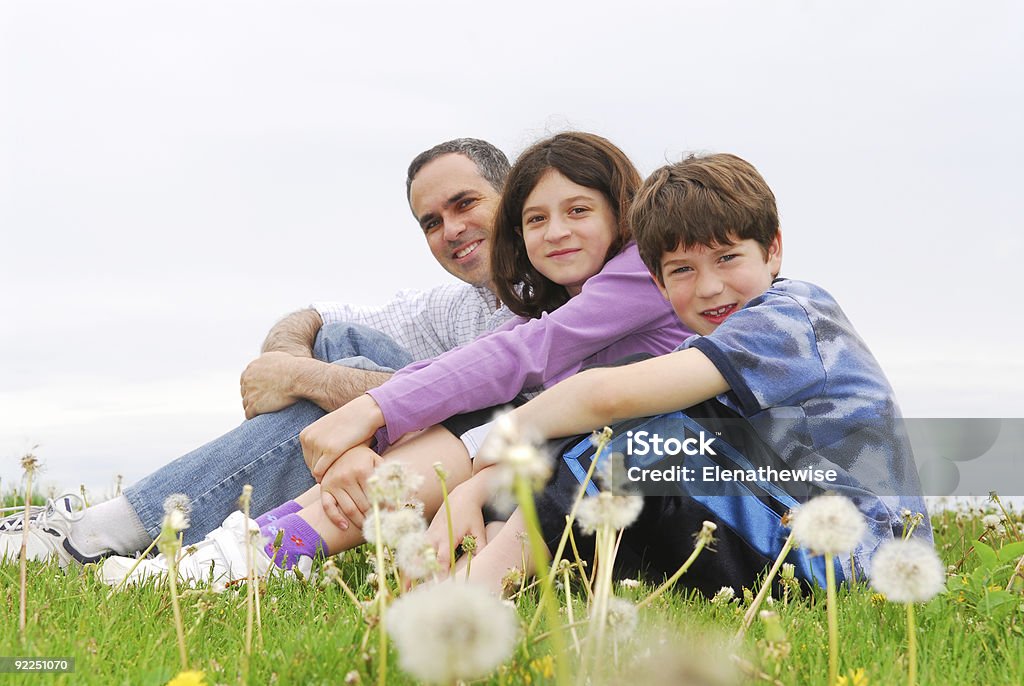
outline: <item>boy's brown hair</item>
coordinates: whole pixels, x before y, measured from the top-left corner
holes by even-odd
[[[780,227],[774,195],[763,178],[751,164],[732,154],[716,154],[697,156],[692,154],[679,162],[664,166],[652,173],[638,191],[629,212],[629,218],[642,260],[659,282],[664,285],[661,264],[663,255],[678,248],[689,249],[697,245],[715,247],[750,238],[760,245],[765,256]]]

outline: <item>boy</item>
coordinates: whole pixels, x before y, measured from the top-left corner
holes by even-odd
[[[649,494],[638,520],[625,531],[617,563],[621,570],[658,577],[673,573],[693,548],[693,535],[705,519],[717,523],[715,555],[702,555],[682,581],[711,595],[722,585],[749,586],[778,553],[788,533],[780,519],[788,508],[825,489],[850,496],[867,519],[869,533],[841,568],[849,576],[852,564],[868,573],[871,553],[882,541],[902,534],[906,512],[925,513],[911,454],[891,389],[879,366],[834,299],[816,285],[778,277],[782,260],[782,244],[774,195],[758,172],[748,162],[729,154],[690,157],[655,171],[639,191],[629,214],[642,259],[683,324],[697,332],[675,352],[626,366],[588,370],[566,380],[510,413],[515,425],[542,438],[568,436],[630,418],[663,414],[643,424],[649,436],[694,437],[707,431],[699,455],[668,463],[709,467],[694,483],[679,477],[672,492],[659,483],[661,498]],[[557,541],[584,470],[568,452],[559,457],[556,476],[537,500],[548,546]],[[522,547],[516,536],[523,523],[517,512],[472,560],[472,576],[496,589],[506,568],[519,563]],[[461,519],[485,498],[488,467],[451,493],[453,513]],[[630,455],[631,440],[620,426],[617,445],[624,447],[631,477],[643,485],[651,474],[650,463]],[[823,561],[799,550],[792,558],[804,580],[823,579]],[[926,517],[915,534],[931,537]],[[459,529],[479,528],[475,515]],[[436,519],[431,528],[436,539],[440,527]],[[772,468],[767,477],[757,467]]]

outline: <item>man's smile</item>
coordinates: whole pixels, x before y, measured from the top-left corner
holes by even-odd
[[[463,258],[471,254],[483,241],[483,239],[478,239],[466,245],[455,252],[454,253],[454,258],[459,259]]]

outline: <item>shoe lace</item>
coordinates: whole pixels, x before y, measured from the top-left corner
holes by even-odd
[[[56,515],[70,522],[78,521],[83,517],[86,505],[84,499],[79,494],[70,492],[55,498],[48,498],[45,505],[29,507],[28,527],[45,528],[52,517]],[[25,506],[0,508],[0,512],[11,512],[16,513],[2,522],[2,528],[6,531],[22,530],[25,525]],[[58,506],[58,502],[67,499],[75,502],[70,511]]]

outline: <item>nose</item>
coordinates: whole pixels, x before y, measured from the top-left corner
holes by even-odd
[[[458,216],[444,217],[443,237],[447,241],[453,243],[457,242],[462,233],[464,233],[467,227],[467,221],[463,218]]]
[[[553,243],[558,243],[571,235],[571,231],[566,223],[560,217],[552,217],[548,222],[545,228],[545,233],[544,237],[546,242]]]
[[[724,287],[722,279],[716,274],[714,270],[704,270],[698,273],[695,294],[700,298],[712,298],[721,293]]]

